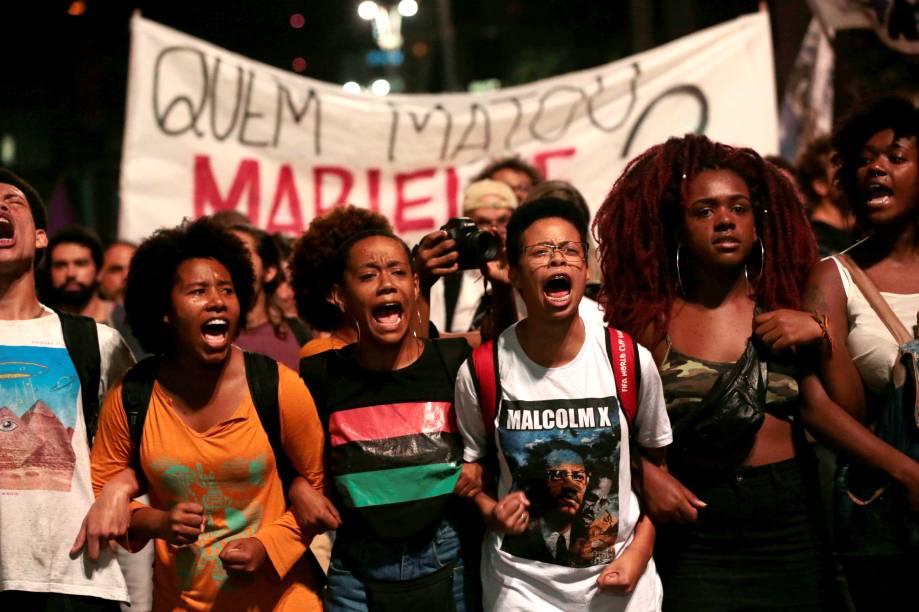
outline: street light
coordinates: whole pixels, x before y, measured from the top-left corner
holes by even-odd
[[[361,86],[357,82],[353,81],[349,81],[343,84],[342,88],[345,92],[353,94],[361,94]]]
[[[406,17],[411,17],[417,14],[418,10],[418,3],[414,0],[401,0],[398,4],[398,11],[401,16]]]
[[[375,95],[379,96],[383,96],[387,95],[390,91],[390,83],[385,79],[376,79],[371,85],[371,92]]]
[[[380,7],[372,0],[365,0],[358,5],[357,11],[360,18],[369,21],[375,19],[380,11]]]

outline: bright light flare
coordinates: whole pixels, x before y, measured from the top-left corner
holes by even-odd
[[[380,7],[372,0],[365,0],[358,5],[357,11],[360,18],[366,20],[373,20],[377,15],[380,9]]]
[[[411,17],[417,14],[418,10],[418,4],[416,0],[401,0],[398,4],[397,8],[400,15],[404,17]]]
[[[383,96],[387,95],[390,91],[390,84],[388,80],[382,79],[376,79],[371,85],[371,91],[374,95],[379,96]]]
[[[342,85],[342,88],[345,92],[353,94],[360,94],[362,90],[360,85],[354,81],[348,81]]]

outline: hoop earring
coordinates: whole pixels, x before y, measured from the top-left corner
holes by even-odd
[[[681,277],[680,264],[680,253],[681,245],[678,245],[676,252],[676,269],[678,281],[678,287],[681,294],[685,297],[687,296]]]
[[[748,267],[745,263],[744,268],[744,276],[748,294],[752,294],[753,293],[752,288],[749,281],[748,272]]]
[[[748,279],[748,285],[750,285],[751,290],[757,286],[762,278],[764,272],[765,264],[765,251],[763,241],[759,238],[757,238],[758,243],[759,241],[761,255],[760,260],[760,267],[759,271],[752,286],[750,284]],[[747,273],[745,264],[745,277]]]
[[[352,320],[357,331],[357,339],[356,343],[360,344],[361,335],[361,331],[360,326],[356,319],[352,316],[354,315],[348,315],[351,316]]]
[[[423,328],[423,324],[421,319],[420,312],[416,306],[416,317],[418,321],[418,328],[416,329],[421,329]],[[418,338],[417,334],[417,330],[413,329],[413,332],[416,338]]]

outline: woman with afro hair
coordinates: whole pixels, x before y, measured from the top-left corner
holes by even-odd
[[[832,142],[842,160],[837,178],[866,238],[844,252],[818,263],[808,283],[808,305],[827,316],[829,332],[837,349],[820,361],[821,376],[834,400],[847,408],[855,419],[874,425],[878,420],[898,357],[899,344],[913,336],[919,310],[919,111],[908,99],[888,96],[865,104],[841,121]],[[836,545],[857,610],[896,609],[912,598],[913,578],[919,568],[919,552],[914,538],[908,538],[904,521],[886,520],[877,527],[842,520],[835,522]],[[872,284],[903,328],[898,340],[869,303],[870,294],[862,288]],[[908,503],[913,513],[919,511],[919,487],[904,482],[915,469],[891,477],[907,485]],[[867,487],[858,486],[857,478],[850,488],[858,499],[870,499],[880,482]],[[913,419],[911,403],[901,403],[908,422]],[[911,444],[915,453],[916,429],[912,429]],[[881,505],[892,496],[882,495],[876,505]],[[855,282],[860,270],[865,281]],[[905,515],[908,511],[905,504],[898,509]]]
[[[818,511],[816,471],[804,441],[802,424],[831,443],[889,472],[902,470],[904,458],[873,436],[828,397],[813,370],[821,351],[831,350],[818,318],[800,310],[805,279],[816,258],[816,245],[804,211],[787,179],[754,151],[715,143],[703,136],[687,135],[649,149],[629,164],[598,211],[594,227],[599,243],[603,283],[600,294],[610,324],[629,332],[650,348],[660,371],[674,436],[665,469],[644,461],[645,502],[650,515],[662,524],[655,556],[664,585],[664,610],[820,610],[833,608],[828,557]]]
[[[295,244],[290,262],[292,284],[300,316],[318,335],[300,349],[300,357],[304,358],[328,350],[341,348],[358,340],[358,331],[353,321],[344,317],[342,311],[332,300],[331,293],[336,280],[335,267],[340,246],[353,235],[364,231],[375,230],[392,232],[392,228],[385,216],[370,210],[350,205],[336,208],[312,221],[308,229]]]
[[[233,344],[254,301],[254,271],[243,241],[213,221],[207,218],[157,231],[140,245],[132,261],[126,287],[125,308],[143,348],[154,356],[137,365],[127,376],[147,372],[143,380],[153,379],[140,429],[130,425],[120,382],[110,390],[103,405],[92,451],[92,482],[97,491],[124,470],[136,470],[135,476],[147,485],[151,504],[132,503],[128,521],[131,548],[155,539],[153,610],[321,610],[320,583],[304,555],[311,533],[301,531],[287,505],[278,466],[283,464],[280,451],[317,497],[323,486],[323,433],[314,402],[297,373],[270,360],[258,372],[266,374],[277,367],[276,384],[263,383],[277,393],[276,411],[282,448],[273,448],[250,390],[248,357]],[[127,399],[144,396],[136,385],[126,391]]]

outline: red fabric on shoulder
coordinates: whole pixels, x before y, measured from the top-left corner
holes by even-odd
[[[635,359],[636,351],[635,342],[628,333],[612,328],[607,328],[611,363],[618,394],[622,409],[630,425],[633,423],[638,407],[638,385],[636,373],[637,364]]]
[[[484,425],[487,436],[491,440],[495,430],[495,418],[497,410],[497,378],[495,352],[495,341],[491,340],[482,344],[472,351],[472,373],[474,378]]]

